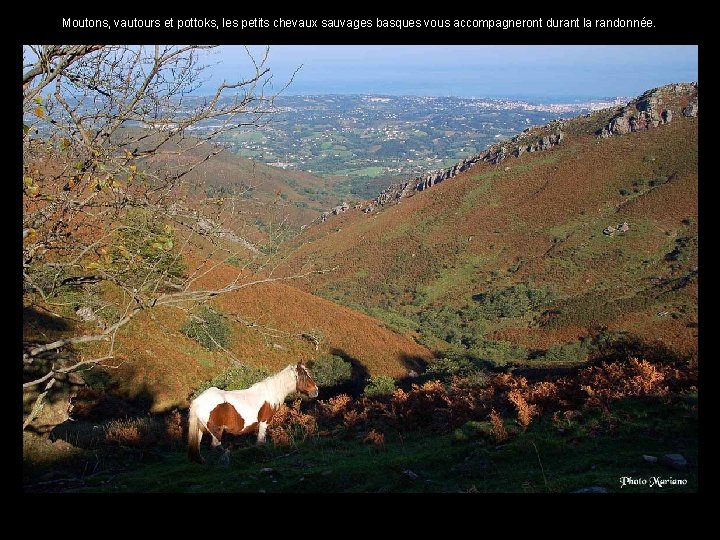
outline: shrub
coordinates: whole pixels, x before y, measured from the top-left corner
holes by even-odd
[[[251,366],[241,365],[227,369],[212,379],[204,382],[196,389],[192,396],[193,399],[210,387],[216,387],[225,390],[239,390],[247,388],[269,376],[269,372],[263,368],[259,368]]]
[[[368,397],[374,397],[386,395],[391,395],[395,389],[395,382],[393,378],[388,376],[380,375],[369,379],[368,383],[364,390],[363,394]]]
[[[364,443],[373,445],[376,447],[380,447],[384,446],[385,442],[385,437],[383,433],[373,429],[368,432],[368,433],[364,439]]]
[[[218,311],[209,306],[203,306],[196,314],[192,314],[181,330],[184,333],[189,337],[195,340],[208,350],[214,350],[220,348],[225,348],[230,345],[232,334],[231,328],[224,315]]]
[[[470,420],[466,422],[460,427],[453,432],[453,436],[454,440],[461,442],[488,436],[490,434],[491,426],[488,422],[482,422]]]
[[[654,187],[665,184],[669,182],[669,178],[665,176],[659,176],[649,182],[650,187]]]
[[[500,317],[500,318],[521,316],[530,310],[533,310],[550,301],[552,296],[550,292],[547,288],[534,288],[522,283],[500,290],[492,291],[483,295],[479,295],[477,299],[481,302],[479,310],[481,314],[491,317]]]
[[[549,362],[566,363],[574,363],[586,361],[591,350],[590,340],[582,340],[582,341],[561,345],[554,346],[547,350],[543,357],[543,359]]]
[[[525,431],[531,422],[533,417],[539,414],[538,407],[535,405],[528,403],[522,393],[519,389],[512,389],[507,395],[509,401],[515,406],[517,413],[517,421]]]
[[[502,341],[486,340],[482,339],[478,343],[468,351],[473,355],[479,358],[487,361],[499,367],[505,366],[509,362],[524,360],[527,358],[528,352],[524,347],[516,345],[508,341]]]
[[[487,373],[474,361],[466,356],[450,356],[440,358],[432,361],[426,370],[425,375],[443,380],[449,380],[454,376],[463,378],[468,383],[477,386],[483,386],[487,381]]]
[[[336,355],[326,354],[313,361],[309,366],[312,372],[313,377],[319,387],[330,387],[338,385],[351,379],[352,375],[352,365],[341,357]]]
[[[306,441],[308,437],[318,433],[317,422],[314,416],[304,413],[300,409],[302,401],[298,399],[290,406],[282,404],[273,417],[268,428],[268,434],[273,443],[276,447],[291,446],[296,449],[300,444]]]
[[[508,435],[506,430],[503,421],[494,408],[490,411],[489,417],[491,425],[491,432],[495,439],[495,443],[501,443],[507,439]]]
[[[137,448],[146,448],[152,446],[158,442],[157,426],[155,426],[153,420],[147,416],[140,418],[132,418],[113,420],[104,426],[105,441],[108,443]]]

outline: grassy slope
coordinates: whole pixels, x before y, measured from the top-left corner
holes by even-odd
[[[681,236],[697,236],[697,120],[675,115],[675,121],[653,130],[600,140],[591,133],[606,120],[602,114],[570,121],[565,142],[551,151],[523,155],[496,166],[482,164],[457,177],[370,216],[352,210],[307,231],[302,247],[290,258],[289,264],[339,265],[339,270],[314,282],[313,290],[345,303],[412,316],[425,309],[469,304],[473,295],[520,282],[551,286],[559,300],[547,309],[559,309],[563,316],[550,327],[540,328],[526,321],[504,321],[494,328],[496,338],[510,339],[526,346],[545,348],[557,342],[574,340],[595,324],[634,332],[648,339],[663,339],[665,344],[682,352],[696,350],[696,283],[692,279],[687,286],[669,292],[652,287],[663,279],[679,279],[697,264],[697,249],[675,270],[665,258]],[[625,235],[603,236],[603,227],[628,221],[631,230]],[[648,181],[667,176],[670,182],[651,188]]]
[[[325,353],[339,354],[354,362],[368,376],[383,374],[403,377],[411,367],[417,369],[416,361],[429,359],[432,353],[410,339],[394,333],[372,318],[282,284],[263,284],[224,295],[218,304],[229,317],[235,334],[229,351],[244,364],[262,366],[273,372],[300,360],[306,362]],[[115,381],[119,381],[121,394],[133,397],[142,394],[152,399],[152,410],[161,411],[177,405],[184,406],[189,395],[199,384],[231,365],[226,353],[208,351],[179,331],[188,314],[180,308],[161,308],[149,313],[141,314],[121,331],[117,340],[118,350],[113,365],[120,364],[120,368],[109,371]],[[321,347],[317,351],[314,344],[299,335],[304,332],[313,332],[322,336]],[[236,315],[259,326],[254,328],[231,319]],[[226,276],[233,270],[225,268]]]
[[[213,150],[206,144],[187,148],[195,139],[189,139],[180,144],[184,148],[178,156],[176,146],[169,144],[167,154],[157,154],[143,165],[150,171],[158,170],[165,174],[176,171],[184,171],[189,163],[200,163],[182,177],[184,191],[179,200],[180,206],[190,208],[203,207],[205,215],[218,214],[216,220],[251,242],[262,244],[267,242],[267,237],[277,235],[281,228],[296,230],[318,218],[322,212],[340,203],[338,197],[330,194],[332,181],[318,177],[303,171],[285,170],[242,157],[229,151],[220,152],[207,161],[201,161]]]
[[[689,395],[668,401],[633,399],[616,405],[608,414],[590,413],[570,431],[558,432],[547,416],[516,437],[501,445],[481,438],[464,439],[453,434],[429,436],[424,432],[386,433],[385,443],[380,449],[362,442],[363,433],[344,438],[313,436],[292,449],[249,446],[234,452],[229,468],[218,464],[218,454],[204,447],[209,462],[204,466],[189,463],[182,448],[167,449],[145,456],[142,463],[127,465],[124,473],[102,473],[87,479],[79,491],[124,492],[316,492],[568,492],[590,486],[598,486],[621,493],[697,492],[697,427],[696,396]],[[668,452],[685,454],[692,465],[686,472],[642,461],[642,454],[658,456]],[[644,486],[632,485],[621,487],[619,479],[624,476],[649,480],[654,476],[687,480],[687,485]],[[407,469],[416,474],[415,480],[406,474]]]

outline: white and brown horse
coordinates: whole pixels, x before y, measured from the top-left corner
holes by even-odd
[[[227,391],[214,387],[208,388],[191,402],[189,416],[188,449],[189,459],[199,463],[205,462],[200,453],[200,442],[204,433],[210,433],[213,447],[219,446],[224,432],[236,435],[247,433],[257,429],[257,444],[264,444],[267,425],[276,410],[290,393],[297,392],[312,397],[318,397],[318,388],[309,371],[302,363],[289,365],[281,371],[243,390]]]

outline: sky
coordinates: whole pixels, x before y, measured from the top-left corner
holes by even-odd
[[[268,62],[273,74],[273,87],[277,90],[287,83],[296,69],[300,68],[285,94],[292,95],[317,94],[369,94],[523,98],[530,100],[557,101],[598,97],[635,96],[648,89],[673,82],[698,80],[698,47],[694,45],[581,45],[294,45],[275,45],[270,47]],[[208,88],[224,79],[229,81],[249,72],[247,51],[242,46],[222,46],[210,53],[208,60],[212,65]],[[254,53],[261,51],[262,47],[252,47]]]

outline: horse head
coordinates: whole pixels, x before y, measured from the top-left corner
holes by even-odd
[[[296,367],[297,380],[296,387],[296,391],[302,394],[313,398],[318,396],[318,387],[306,366],[299,362]]]

